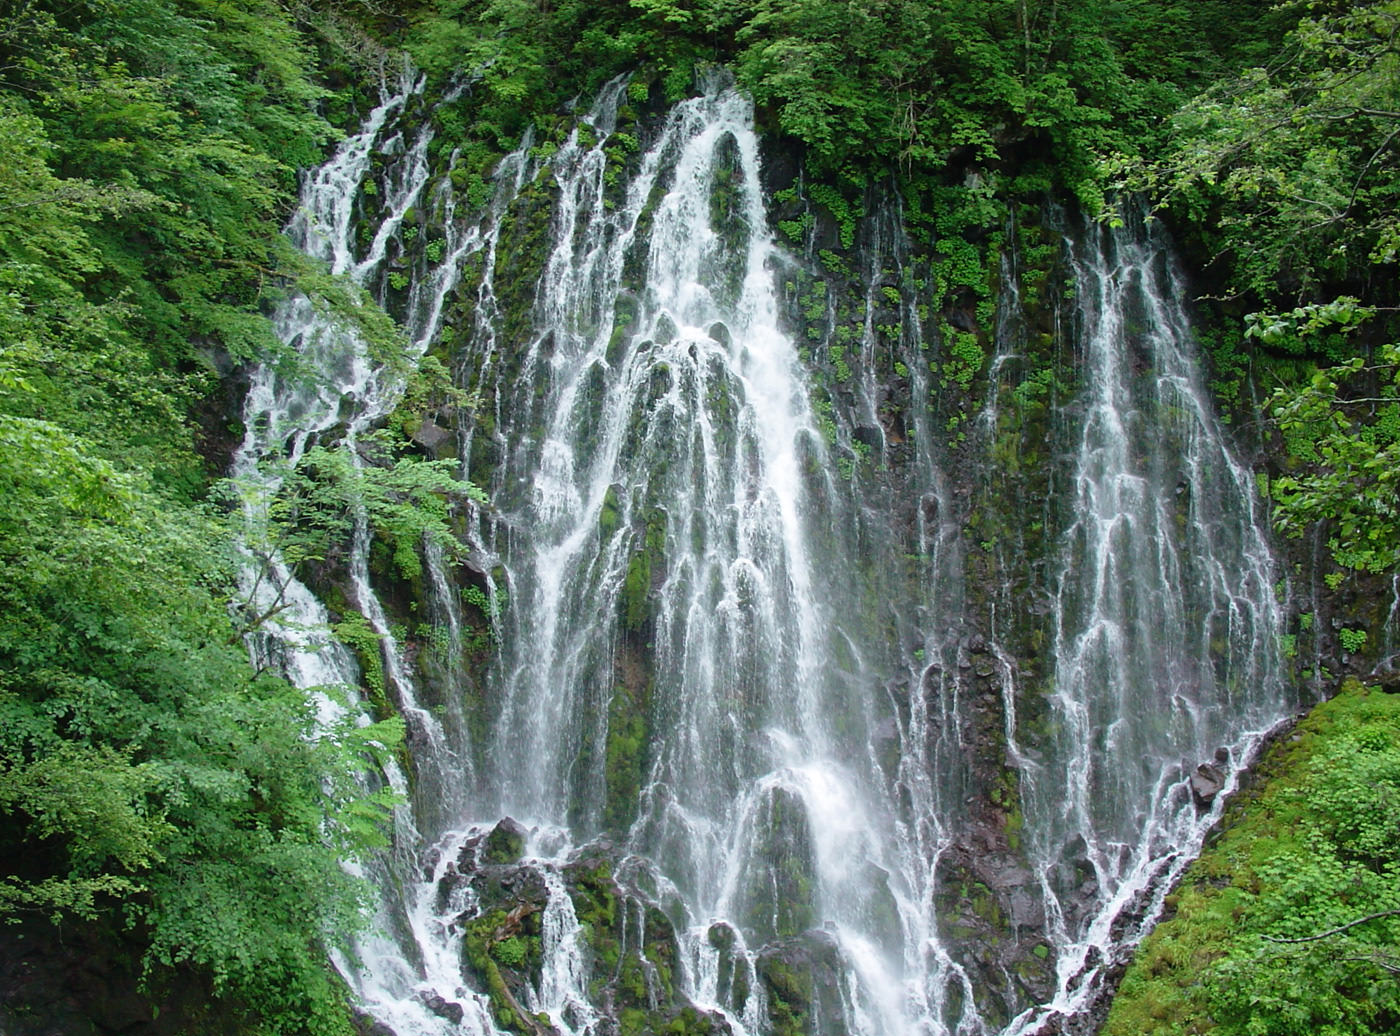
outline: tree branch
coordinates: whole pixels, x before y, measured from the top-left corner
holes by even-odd
[[[1318,934],[1299,938],[1281,938],[1265,935],[1261,937],[1271,942],[1287,944],[1293,944],[1317,941],[1340,933],[1373,920],[1390,916],[1400,916],[1400,909],[1391,909],[1370,914],[1346,924]]]

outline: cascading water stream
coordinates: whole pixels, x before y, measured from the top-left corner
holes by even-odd
[[[749,102],[729,89],[675,107],[619,206],[607,204],[605,142],[621,86],[606,91],[589,119],[597,142],[586,148],[575,133],[553,163],[558,189],[554,242],[539,292],[535,336],[522,366],[542,404],[512,409],[533,423],[500,426],[530,484],[528,494],[500,494],[510,538],[497,549],[509,574],[513,605],[498,682],[502,706],[492,747],[499,808],[529,822],[572,826],[581,837],[599,830],[612,806],[631,813],[630,848],[650,861],[682,903],[689,956],[703,959],[710,923],[749,915],[776,932],[812,919],[819,900],[833,922],[870,898],[860,869],[879,854],[878,808],[833,743],[825,668],[827,611],[806,542],[805,478],[825,465],[793,345],[781,330],[773,274],[784,260],[767,233]],[[653,729],[636,802],[618,802],[595,746],[606,741],[610,698],[617,692],[649,695]],[[614,691],[618,674],[637,664],[635,641],[644,636],[656,646],[644,686]],[[779,858],[793,854],[815,886],[802,893],[775,876]],[[773,817],[787,807],[799,829],[775,833]]]
[[[474,223],[457,212],[447,186],[428,193],[427,133],[388,129],[411,93],[407,83],[306,184],[292,239],[361,283],[384,290],[385,260],[409,206],[433,205],[447,234],[441,262],[415,270],[405,316],[411,361],[432,344],[468,256],[480,260],[460,374],[481,391],[491,419],[456,430],[493,507],[468,516],[469,538],[491,602],[504,589],[481,729],[464,714],[462,673],[447,666],[442,720],[426,707],[370,576],[368,523],[359,516],[347,566],[355,604],[383,643],[386,678],[415,735],[416,794],[393,857],[372,875],[383,891],[382,928],[343,969],[365,1010],[400,1036],[493,1035],[500,1017],[463,970],[480,949],[498,820],[508,814],[523,824],[513,877],[527,913],[492,919],[485,937],[509,957],[523,917],[538,915],[538,969],[510,1007],[568,1036],[602,1036],[610,1022],[590,980],[589,930],[570,895],[579,856],[604,839],[631,891],[618,904],[626,952],[658,939],[654,913],[676,930],[675,987],[740,1036],[771,1033],[770,996],[756,976],[798,955],[831,978],[809,1003],[811,1031],[878,1036],[965,1036],[1032,1031],[1052,1012],[1073,1013],[1092,998],[1101,971],[1198,848],[1213,814],[1192,802],[1191,769],[1225,748],[1224,784],[1282,707],[1273,580],[1247,471],[1230,456],[1195,373],[1179,285],[1145,230],[1072,234],[1081,388],[1061,416],[1072,451],[1069,498],[1038,515],[1057,530],[1049,608],[1048,716],[1019,713],[1025,681],[996,617],[1013,608],[1010,588],[991,591],[990,639],[967,636],[966,504],[931,406],[940,343],[924,339],[919,282],[895,202],[870,217],[855,376],[820,400],[791,334],[780,285],[801,268],[769,232],[750,103],[722,82],[671,109],[623,175],[616,162],[623,80],[610,83],[553,154],[524,145],[498,168],[496,197]],[[976,785],[967,720],[977,679],[995,685],[999,727],[1023,811],[1022,870],[1055,966],[1050,1004],[993,1016],[946,912],[948,872]],[[236,471],[250,488],[250,516],[278,489],[274,469],[333,431],[349,448],[396,404],[401,386],[303,298],[278,313],[279,327],[314,378],[290,381],[268,368],[254,374]],[[244,586],[255,612],[281,605],[260,642],[303,688],[358,681],[350,654],[321,634],[327,612],[274,555]],[[502,229],[548,208],[548,234],[526,317],[496,299]],[[449,560],[429,544],[423,584],[449,659],[462,666],[464,620]],[[352,211],[375,150],[390,155],[384,207],[368,250],[357,258]],[[992,384],[1018,368],[1022,340],[1013,256],[1005,267]],[[915,405],[891,424],[874,364],[897,362]],[[991,449],[1004,402],[993,387],[971,432]],[[657,953],[639,955],[647,998],[671,982]],[[999,547],[1003,567],[1022,541]]]
[[[1091,228],[1068,242],[1078,298],[1077,342],[1085,374],[1084,409],[1054,600],[1054,683],[1043,765],[1021,770],[1030,856],[1043,890],[1051,936],[1059,948],[1056,995],[1048,1010],[1071,1015],[1094,995],[1102,964],[1113,959],[1124,938],[1115,926],[1138,911],[1131,941],[1156,917],[1168,884],[1196,854],[1225,797],[1206,810],[1193,800],[1191,777],[1196,764],[1216,765],[1224,793],[1263,735],[1286,710],[1277,639],[1282,626],[1270,556],[1249,472],[1226,448],[1189,350],[1190,328],[1179,299],[1186,295],[1161,243],[1140,224],[1135,230]],[[1029,1031],[1042,1015],[1029,1011],[1020,1031]]]
[[[409,146],[393,125],[423,83],[407,70],[355,134],[342,143],[330,161],[303,180],[299,206],[286,231],[296,247],[357,284],[384,292],[388,254],[413,206],[433,208],[445,230],[439,260],[417,270],[405,304],[405,356],[377,363],[355,330],[304,295],[293,296],[273,317],[278,337],[292,350],[294,363],[266,364],[253,371],[244,410],[245,438],[231,469],[242,491],[248,522],[246,565],[241,577],[246,612],[264,620],[249,638],[254,654],[279,666],[296,685],[315,695],[326,721],[345,711],[336,691],[359,685],[359,668],[350,653],[329,634],[329,614],[278,553],[275,542],[266,547],[268,510],[283,481],[280,473],[296,465],[311,444],[336,442],[357,467],[366,463],[357,448],[360,437],[392,410],[403,390],[403,371],[416,363],[439,333],[445,301],[459,282],[465,260],[493,243],[503,201],[519,189],[525,162],[523,150],[501,161],[497,196],[478,225],[460,220],[446,179],[425,199],[430,173],[427,151],[433,132],[425,123]],[[430,941],[415,935],[419,961],[412,967],[388,932],[422,925],[420,905],[381,901],[378,929],[356,947],[358,962],[336,961],[364,1004],[377,1004],[402,1032],[457,1031],[489,1036],[496,1032],[484,999],[455,987],[467,1007],[458,1006],[456,1025],[424,1009],[412,990],[442,984],[436,972],[458,970],[422,950]],[[398,709],[421,745],[417,787],[453,816],[461,813],[459,772],[469,758],[454,745],[435,716],[418,702],[417,689],[369,575],[370,530],[366,514],[356,513],[347,564],[354,602],[382,644],[381,660]],[[355,201],[370,178],[375,155],[385,159],[385,176],[373,193],[384,197],[374,235],[361,256],[356,253]],[[416,831],[410,811],[398,811],[396,841],[415,854]],[[386,892],[400,883],[387,859],[374,881]],[[409,789],[404,777],[393,766],[383,775],[401,794]],[[456,603],[440,592],[439,605],[451,630]]]

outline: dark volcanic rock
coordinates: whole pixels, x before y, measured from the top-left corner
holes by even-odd
[[[532,987],[538,989],[545,960],[543,919],[561,880],[580,925],[589,998],[602,1016],[598,1036],[617,1036],[624,1014],[640,1032],[674,1032],[694,1036],[726,1036],[730,1031],[722,1016],[699,1010],[679,990],[680,949],[672,919],[646,895],[618,873],[622,851],[605,839],[580,847],[565,864],[520,859],[516,841],[523,845],[524,830],[509,817],[462,848],[445,882],[455,888],[466,882],[473,892],[473,907],[453,920],[463,933],[462,974],[468,984],[489,996],[498,1024],[511,1031],[538,1035],[554,1032],[543,1017],[528,1013]],[[742,954],[730,953],[723,996],[728,1004],[746,1002],[753,979]],[[433,994],[422,1001],[428,1009],[455,1023],[461,1018],[461,1005]],[[505,851],[492,853],[492,838],[505,843]],[[516,857],[510,862],[493,862],[508,854]],[[449,895],[440,888],[438,901],[446,901]]]
[[[389,1026],[357,1011],[353,1018],[353,1025],[358,1036],[397,1036]]]
[[[424,994],[420,999],[424,1006],[431,1012],[455,1024],[460,1023],[464,1015],[464,1010],[461,1004],[447,1000],[442,996],[435,994]]]
[[[1043,938],[1044,910],[1038,885],[1017,854],[995,844],[994,832],[984,830],[977,846],[953,846],[939,858],[937,904],[941,936],[951,942],[950,951],[971,978],[980,1013],[995,1025],[1003,1024],[1026,1004],[1045,1001],[1053,990],[1054,960]]]
[[[756,969],[768,995],[769,1015],[777,1032],[798,1032],[814,1036],[844,1036],[840,991],[843,975],[838,948],[830,935],[820,930],[812,930],[767,946],[758,955]]]

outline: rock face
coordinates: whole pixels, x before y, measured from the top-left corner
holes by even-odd
[[[501,820],[492,830],[486,838],[484,849],[484,856],[487,862],[493,864],[510,864],[519,860],[523,852],[527,833],[523,827],[512,818],[508,817]]]
[[[433,1013],[455,1024],[460,1023],[464,1015],[464,1009],[461,1004],[449,1001],[437,994],[429,994],[421,998],[424,1005]]]
[[[665,913],[635,889],[618,881],[619,851],[607,841],[579,847],[563,865],[515,858],[505,862],[492,857],[493,847],[524,834],[517,824],[507,819],[489,833],[482,844],[467,843],[458,861],[457,875],[439,890],[440,904],[469,886],[474,906],[455,919],[463,933],[462,974],[469,985],[487,992],[496,1023],[503,1029],[526,1036],[545,1036],[556,1032],[547,1014],[531,1009],[545,983],[547,969],[561,967],[560,957],[583,970],[592,1007],[600,1015],[591,1021],[598,1036],[636,1036],[663,1032],[680,1036],[723,1036],[731,1031],[721,1016],[697,1009],[678,988],[679,953],[674,926]],[[548,911],[559,917],[558,895],[565,895],[577,929],[563,934],[574,942],[563,949],[549,943],[544,921]],[[460,1005],[436,1002],[425,1005],[443,1017],[460,1020]]]
[[[463,848],[457,876],[440,890],[440,903],[469,886],[475,905],[455,920],[463,932],[462,973],[468,985],[488,991],[496,1023],[503,1029],[526,1036],[547,1036],[556,1032],[547,1015],[530,1011],[550,963],[543,922],[552,895],[566,894],[579,927],[579,956],[596,1016],[592,1022],[599,1036],[642,1036],[660,1032],[676,1036],[725,1036],[733,1031],[722,1015],[695,1007],[680,990],[682,962],[674,922],[648,896],[619,874],[627,872],[617,847],[604,840],[579,848],[562,865],[528,860],[505,863],[487,862],[487,847],[501,825],[482,841]],[[829,933],[814,928],[775,938],[755,953],[744,953],[734,928],[722,921],[711,926],[705,938],[719,952],[718,997],[734,1017],[752,1017],[756,1007],[772,1036],[845,1036],[841,995],[844,969],[837,944]],[[460,1019],[461,1006],[434,995],[424,1006],[446,1019]],[[992,932],[988,922],[978,931]]]
[[[793,345],[772,440],[802,427],[792,458],[795,537],[766,524],[749,555],[706,569],[741,539],[727,520],[776,487],[742,421],[754,387],[728,365],[744,326],[737,313],[654,311],[664,290],[649,248],[691,239],[662,233],[673,171],[637,194],[636,239],[608,220],[634,203],[626,188],[661,131],[663,105],[625,102],[573,136],[562,115],[541,155],[563,147],[569,166],[531,166],[509,208],[489,265],[467,270],[451,324],[471,329],[477,309],[500,316],[489,335],[450,334],[435,348],[482,403],[454,430],[493,506],[479,527],[482,580],[461,588],[483,678],[454,698],[448,679],[463,667],[416,656],[429,701],[445,715],[463,697],[462,754],[483,757],[531,729],[526,765],[487,777],[579,838],[611,837],[666,873],[672,892],[638,879],[621,849],[598,839],[555,865],[521,858],[527,834],[509,818],[471,844],[439,898],[472,903],[458,918],[467,984],[488,992],[502,1028],[541,1034],[538,999],[556,950],[559,896],[569,897],[596,1032],[724,1031],[679,994],[683,954],[707,939],[715,1002],[779,1036],[836,1032],[854,1011],[830,992],[858,977],[831,933],[851,930],[894,962],[924,954],[919,1025],[928,1031],[994,1029],[1056,993],[1057,960],[1110,902],[1140,810],[1113,797],[1168,747],[1171,766],[1200,747],[1176,747],[1166,726],[1148,729],[1126,766],[1105,737],[1084,753],[1058,690],[1061,645],[1093,625],[1070,613],[1087,550],[1072,495],[1095,372],[1073,325],[1094,320],[1072,300],[1078,267],[1061,218],[1023,206],[943,226],[949,196],[871,188],[857,207],[832,183],[811,183],[801,157],[779,140],[762,144],[763,212],[743,210],[744,159],[732,124],[703,163],[708,186],[677,226],[708,223],[715,242],[697,268],[707,296],[732,304],[745,236],[766,216],[784,251],[765,264],[764,337]],[[688,882],[714,881],[687,853],[699,828],[730,823],[725,808],[770,767],[773,780],[744,802],[744,860],[718,923]],[[1163,538],[1184,529],[1198,493],[1167,461],[1145,465],[1147,440],[1124,450],[1124,479],[1174,510]],[[1145,387],[1158,363],[1136,300],[1122,362],[1097,364]],[[424,586],[387,591],[395,576],[382,550],[372,575],[398,623],[412,628]],[[864,792],[821,814],[806,765]],[[435,456],[449,448],[442,415],[416,416],[412,438]],[[1208,762],[1188,782],[1202,810],[1225,786],[1224,769]],[[875,817],[864,837],[830,849],[835,814]],[[1130,423],[1144,439],[1160,439],[1157,406],[1143,394]],[[584,151],[608,170],[592,203],[579,188]],[[631,240],[608,265],[563,246]],[[1102,831],[1085,808],[1071,816],[1056,797],[1109,802]],[[1091,694],[1149,685],[1094,673],[1080,681]],[[784,695],[799,657],[815,660],[800,699]],[[514,598],[501,625],[490,592],[508,585]],[[615,114],[623,147],[595,148]],[[821,618],[811,636],[787,612]],[[682,608],[693,586],[720,588]],[[690,626],[721,612],[733,626]],[[724,765],[690,765],[712,749]],[[583,479],[600,456],[614,466]],[[1192,811],[1183,781],[1173,801]],[[1140,733],[1130,714],[1117,732]],[[625,413],[607,407],[636,393]]]
[[[143,991],[139,944],[125,931],[92,924],[68,924],[59,929],[40,919],[0,926],[0,1033],[10,1036],[167,1036],[195,1032],[216,1036],[246,1036],[250,1022],[238,1005],[217,1000],[205,982],[187,969],[155,969],[148,977],[149,991]]]
[[[981,841],[981,849],[955,846],[939,857],[937,907],[940,930],[954,947],[954,957],[969,975],[983,1015],[996,1027],[1005,1024],[1027,1003],[1043,1002],[1054,989],[1053,949],[1044,938],[1044,914],[1037,885],[1017,855],[998,842],[994,828]]]
[[[759,955],[756,970],[767,994],[769,1019],[775,1036],[841,1036],[844,1032],[839,991],[843,973],[837,948],[830,936],[822,931],[809,931],[766,947]]]

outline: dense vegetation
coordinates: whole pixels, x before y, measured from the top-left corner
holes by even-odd
[[[439,0],[424,4],[177,0],[0,3],[0,813],[0,911],[9,919],[74,926],[99,918],[135,933],[153,989],[177,967],[196,972],[272,1032],[335,1032],[348,1024],[324,962],[328,940],[354,926],[359,894],[338,861],[373,844],[383,805],[351,780],[367,756],[393,748],[394,726],[318,730],[303,694],[249,664],[235,619],[238,517],[215,487],[229,444],[231,372],[278,352],[266,313],[295,283],[337,299],[350,293],[294,257],[278,233],[294,199],[295,170],[318,162],[356,108],[355,78],[372,78],[378,38],[405,48],[440,84],[461,77],[469,84],[437,146],[463,148],[458,186],[479,203],[494,160],[570,100],[629,70],[655,104],[693,90],[697,69],[725,65],[755,97],[764,128],[800,153],[811,196],[845,231],[872,183],[899,182],[925,240],[965,259],[958,283],[987,285],[986,270],[955,241],[999,223],[1010,200],[1060,198],[1106,214],[1115,189],[1147,191],[1178,232],[1208,288],[1214,370],[1228,405],[1246,406],[1252,385],[1275,389],[1266,436],[1283,456],[1270,483],[1283,533],[1325,529],[1336,587],[1349,572],[1390,575],[1400,567],[1396,262],[1400,254],[1400,2],[1272,4],[1255,0],[756,0]],[[1163,1031],[1282,1032],[1394,1031],[1395,917],[1345,925],[1398,906],[1395,716],[1388,699],[1356,692],[1312,722],[1303,754],[1253,822],[1270,833],[1209,863],[1232,883],[1209,903],[1181,895],[1181,925],[1200,913],[1206,934],[1164,935],[1143,956],[1153,975],[1184,963],[1202,983],[1171,994],[1128,981]],[[361,468],[320,450],[288,485],[299,494],[282,513],[322,532],[298,549],[317,557],[366,486]],[[401,545],[441,525],[440,493],[467,489],[402,465],[377,485],[385,523]],[[388,355],[396,332],[382,320],[371,330]]]
[[[692,90],[697,63],[729,65],[753,94],[770,129],[802,141],[814,171],[843,174],[859,184],[894,169],[937,175],[1016,158],[1014,173],[1027,189],[1067,186],[1093,195],[1097,188],[1096,157],[1113,147],[1135,151],[1153,137],[1163,117],[1213,77],[1267,53],[1267,25],[1276,18],[1269,4],[1243,0],[1164,5],[1125,0],[947,2],[824,0],[737,2],[730,0],[645,0],[537,5],[517,0],[442,0],[415,16],[410,48],[423,66],[443,77],[464,70],[476,77],[481,123],[503,130],[511,144],[523,120],[554,109],[576,92],[588,93],[614,74],[639,69],[657,75],[672,100]]]
[[[1285,446],[1285,468],[1272,484],[1281,530],[1295,537],[1322,520],[1338,569],[1391,574],[1400,562],[1395,501],[1400,419],[1396,277],[1400,248],[1397,202],[1400,189],[1400,4],[1311,5],[1266,65],[1213,85],[1174,113],[1165,147],[1127,181],[1154,189],[1178,224],[1195,240],[1224,335],[1215,354],[1221,377],[1243,386],[1243,370],[1263,360],[1283,382],[1269,405]]]
[[[357,785],[354,775],[396,739],[394,726],[317,730],[311,702],[280,678],[253,669],[232,618],[235,516],[211,504],[209,462],[231,416],[214,413],[220,368],[269,355],[276,344],[262,307],[290,273],[279,229],[293,195],[295,168],[316,162],[335,131],[315,113],[311,53],[281,7],[253,3],[6,4],[0,25],[0,662],[0,911],[13,923],[129,928],[153,992],[191,970],[226,1000],[214,1017],[242,1008],[275,1031],[343,1030],[347,1017],[326,965],[327,940],[357,920],[361,895],[339,862],[377,842],[381,804]]]

